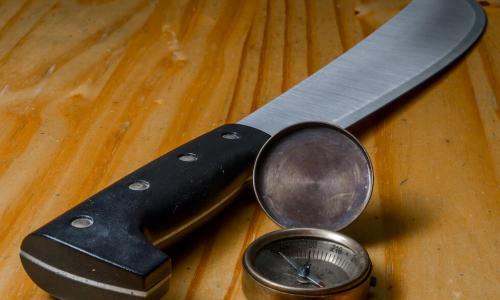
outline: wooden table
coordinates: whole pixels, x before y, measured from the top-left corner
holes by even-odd
[[[233,1],[64,1],[37,0],[33,1],[1,1],[0,6],[0,190],[0,294],[3,299],[32,299],[49,298],[47,294],[33,284],[23,270],[18,255],[21,240],[25,235],[119,178],[182,143],[225,122],[234,122],[286,90],[355,44],[402,8],[407,1]],[[353,129],[370,153],[375,167],[376,188],[368,209],[345,232],[366,246],[373,261],[377,286],[371,290],[372,299],[500,299],[500,111],[500,1],[481,1],[489,17],[489,25],[482,39],[468,55],[428,84]],[[251,193],[247,192],[215,220],[194,233],[172,250],[174,273],[167,299],[242,299],[240,258],[245,248],[254,238],[277,228],[258,207]]]

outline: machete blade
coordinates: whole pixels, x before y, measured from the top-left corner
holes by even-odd
[[[271,135],[289,126],[300,122],[313,121],[333,123],[341,127],[348,127],[392,101],[421,83],[448,65],[468,49],[481,34],[487,21],[484,12],[474,0],[417,0],[412,2],[398,14],[354,47],[294,87],[243,119],[238,123],[259,129]]]

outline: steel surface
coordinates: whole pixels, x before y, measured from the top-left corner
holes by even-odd
[[[302,82],[238,122],[259,129],[271,135],[293,124],[306,121],[319,121],[333,123],[344,128],[353,124],[392,101],[429,78],[454,60],[468,49],[481,34],[486,22],[485,14],[474,0],[415,0],[389,21],[350,50],[342,55]]]

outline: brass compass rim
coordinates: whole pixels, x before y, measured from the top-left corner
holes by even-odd
[[[372,265],[367,251],[357,242],[353,239],[343,234],[322,229],[310,228],[291,228],[289,229],[283,229],[271,232],[264,235],[255,240],[247,249],[243,257],[243,265],[245,273],[247,276],[246,280],[252,280],[260,286],[265,288],[270,292],[274,292],[280,294],[286,294],[296,296],[322,296],[339,294],[354,289],[368,281],[372,269]],[[333,286],[321,288],[300,288],[288,286],[274,282],[265,278],[254,268],[253,261],[258,251],[273,242],[291,238],[310,238],[321,239],[343,245],[353,251],[362,261],[361,271],[356,278],[345,283]]]

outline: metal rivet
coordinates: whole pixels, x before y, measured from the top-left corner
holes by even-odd
[[[84,216],[80,216],[76,218],[71,222],[71,226],[75,227],[76,228],[86,228],[91,226],[94,222],[92,217],[85,215]]]
[[[199,158],[193,153],[185,153],[187,154],[182,154],[178,156],[178,159],[184,162],[193,162],[197,160]]]
[[[240,138],[239,134],[235,132],[227,132],[222,134],[222,138],[231,140],[235,140]]]
[[[130,190],[139,191],[147,190],[150,186],[150,184],[148,181],[142,180],[137,180],[129,185],[129,188]]]

